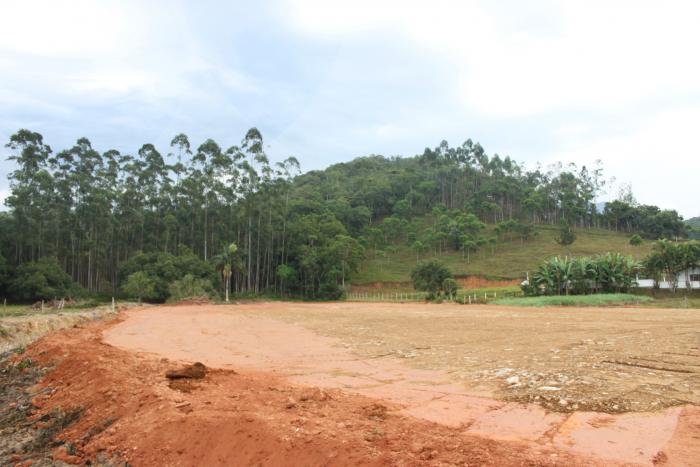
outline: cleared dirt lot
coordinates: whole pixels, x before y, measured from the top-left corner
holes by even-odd
[[[35,419],[44,420],[57,412],[81,414],[60,435],[64,444],[54,451],[54,459],[75,462],[101,458],[141,465],[696,465],[700,455],[700,410],[698,406],[698,314],[687,310],[580,309],[542,310],[456,305],[332,303],[275,303],[154,307],[124,311],[115,323],[96,323],[50,335],[28,348],[26,355],[49,373],[34,390]],[[170,384],[163,375],[174,367],[199,360],[211,369],[205,379],[182,385]]]
[[[375,303],[284,304],[269,303],[235,308],[240,313],[279,320],[303,326],[319,334],[334,337],[354,352],[370,358],[398,357],[414,368],[447,371],[451,380],[460,382],[472,393],[525,402],[534,402],[556,411],[593,410],[609,412],[645,411],[689,403],[700,404],[700,311],[691,309],[579,308],[553,308],[533,309],[514,307]]]

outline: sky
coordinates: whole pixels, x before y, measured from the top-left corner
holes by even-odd
[[[470,138],[481,143],[489,154],[507,155],[531,168],[562,162],[590,166],[600,158],[607,176],[617,180],[600,199],[615,198],[620,185],[629,184],[639,202],[677,210],[687,218],[700,215],[698,184],[700,172],[700,60],[700,1],[439,1],[333,1],[327,0],[217,1],[3,0],[0,4],[0,140],[4,144],[20,127],[40,132],[55,151],[67,148],[84,135],[102,152],[113,148],[133,155],[143,143],[153,143],[165,154],[174,134],[186,132],[194,146],[211,137],[225,147],[239,143],[249,127],[259,127],[272,160],[296,156],[307,171],[370,154],[413,156],[446,140],[455,147]],[[0,148],[0,198],[8,193],[9,149]]]

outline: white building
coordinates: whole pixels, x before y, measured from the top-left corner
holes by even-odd
[[[678,289],[685,289],[689,288],[696,289],[700,289],[700,268],[694,268],[681,272],[678,276],[678,280],[677,285]],[[637,276],[638,287],[643,288],[654,288],[654,279],[641,278]],[[663,275],[658,285],[660,289],[671,289],[671,284],[667,277]]]

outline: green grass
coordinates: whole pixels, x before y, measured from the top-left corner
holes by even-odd
[[[645,289],[641,289],[635,292],[653,297],[653,301],[645,302],[644,307],[661,308],[691,308],[700,309],[700,290],[691,290],[679,289],[675,294],[667,290],[656,290],[656,291]]]
[[[420,260],[436,258],[446,264],[455,275],[477,275],[489,278],[503,278],[507,279],[524,278],[526,272],[532,273],[543,260],[553,256],[592,256],[609,252],[617,252],[640,259],[644,258],[651,250],[651,242],[645,241],[642,245],[634,246],[629,244],[629,235],[601,229],[575,229],[577,239],[572,245],[565,247],[556,243],[554,239],[558,232],[557,226],[537,226],[538,235],[532,239],[523,243],[519,240],[498,242],[492,250],[491,246],[485,246],[479,251],[471,254],[471,261],[462,258],[462,253],[451,251],[436,256],[433,252],[422,255]],[[417,262],[415,253],[406,244],[397,244],[393,247],[397,250],[393,253],[387,252],[386,258],[378,258],[372,251],[368,251],[368,257],[352,279],[352,284],[367,284],[377,282],[410,282],[410,274]],[[490,225],[486,230],[488,236],[493,229]]]
[[[572,296],[551,296],[529,297],[505,298],[492,301],[491,303],[499,305],[524,306],[540,307],[549,306],[601,306],[618,305],[637,304],[654,301],[651,297],[641,295],[625,294],[620,293],[618,294],[603,294]]]

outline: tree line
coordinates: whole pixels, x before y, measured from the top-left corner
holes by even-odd
[[[223,147],[210,138],[195,148],[185,134],[175,135],[165,153],[148,142],[131,155],[114,150],[98,151],[87,138],[79,138],[72,147],[55,152],[38,133],[24,129],[12,135],[7,146],[16,169],[9,174],[11,193],[6,202],[10,212],[0,214],[0,252],[4,259],[0,279],[3,294],[12,296],[47,295],[65,289],[65,279],[90,293],[118,293],[135,272],[145,272],[140,282],[152,300],[162,301],[170,295],[171,284],[191,274],[192,279],[182,283],[220,292],[293,294],[308,297],[338,297],[367,253],[377,254],[397,241],[407,241],[418,257],[428,251],[461,250],[466,259],[475,251],[504,238],[526,240],[535,234],[534,224],[545,223],[635,229],[649,237],[685,235],[685,226],[676,212],[658,210],[656,220],[642,225],[622,219],[618,209],[597,213],[595,200],[605,185],[601,169],[561,165],[529,171],[508,157],[488,156],[480,145],[469,140],[454,149],[445,142],[414,157],[367,156],[302,174],[297,160],[293,156],[274,164],[269,160],[261,133],[252,127],[237,146]],[[486,223],[499,225],[492,238],[482,235]]]

